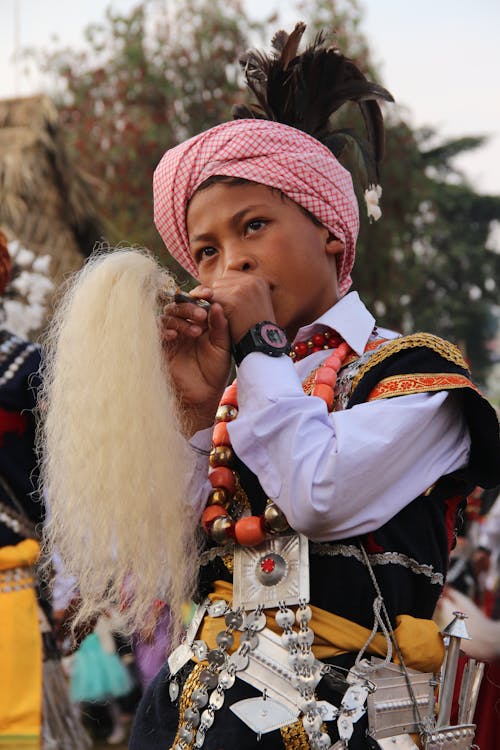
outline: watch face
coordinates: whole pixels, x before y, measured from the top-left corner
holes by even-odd
[[[260,335],[263,341],[272,348],[285,348],[288,342],[285,332],[280,327],[273,323],[263,323],[260,329]]]

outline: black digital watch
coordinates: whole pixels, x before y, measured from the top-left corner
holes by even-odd
[[[273,357],[278,357],[282,355],[288,355],[292,350],[285,331],[275,323],[270,321],[263,321],[254,325],[243,337],[237,344],[233,344],[232,349],[232,353],[237,367],[249,353],[257,351]]]

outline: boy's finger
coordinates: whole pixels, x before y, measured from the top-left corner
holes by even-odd
[[[181,318],[187,320],[192,320],[201,323],[207,320],[208,311],[195,303],[185,302],[180,303],[170,303],[163,308],[163,317]]]
[[[205,329],[207,328],[206,323],[203,325],[175,316],[165,316],[161,318],[161,334],[162,338],[173,339],[179,335],[185,335],[191,337],[196,337],[202,334]]]
[[[190,291],[190,295],[199,299],[211,300],[213,296],[213,290],[208,287],[200,285]]]
[[[212,345],[217,346],[223,349],[229,350],[231,341],[230,342],[229,324],[222,307],[219,303],[214,303],[211,307],[208,319],[209,334]]]

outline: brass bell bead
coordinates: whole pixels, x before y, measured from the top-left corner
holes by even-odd
[[[207,502],[207,506],[214,505],[219,505],[227,509],[231,501],[231,497],[229,493],[226,489],[222,488],[214,488],[209,494]]]
[[[232,531],[234,524],[231,518],[227,516],[216,518],[213,522],[210,529],[210,536],[212,540],[219,544],[225,544],[232,535]]]
[[[229,404],[225,404],[219,406],[216,412],[215,419],[216,422],[225,421],[225,422],[234,420],[238,414],[238,409],[234,406]]]
[[[211,451],[209,457],[209,463],[211,467],[224,466],[228,466],[231,464],[233,456],[233,450],[228,446],[215,446]]]
[[[271,533],[279,533],[289,529],[289,525],[285,515],[282,512],[273,502],[268,502],[264,511],[264,520],[265,526]]]

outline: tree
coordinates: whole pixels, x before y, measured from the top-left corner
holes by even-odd
[[[81,52],[65,49],[39,55],[41,67],[54,76],[57,84],[56,100],[75,158],[99,178],[102,186],[102,202],[109,240],[113,243],[122,241],[148,246],[160,254],[165,251],[154,229],[152,214],[152,174],[164,151],[189,136],[229,118],[232,106],[240,91],[238,57],[246,47],[249,34],[260,28],[247,19],[238,0],[183,0],[172,14],[140,2],[127,16],[106,10],[105,22],[87,27],[85,34],[89,49]]]
[[[368,222],[358,173],[357,183],[361,217],[361,228],[353,277],[354,284],[369,307],[375,310],[383,325],[405,332],[412,330],[428,330],[451,340],[459,345],[470,362],[476,379],[484,385],[491,360],[488,343],[494,338],[498,323],[494,310],[498,300],[497,281],[500,277],[500,254],[487,245],[492,222],[500,219],[500,197],[479,195],[454,166],[454,157],[483,145],[485,139],[477,136],[443,141],[433,129],[412,130],[395,105],[384,105],[386,121],[386,154],[382,169],[382,220],[372,224]],[[374,80],[378,80],[377,69],[362,31],[362,13],[358,0],[317,0],[314,4],[300,1],[295,5],[304,12],[311,34],[323,29],[333,29],[335,45],[356,61]],[[347,122],[362,134],[363,127],[355,108],[344,108],[337,115],[337,125],[344,128]],[[346,153],[343,161],[354,175],[359,171],[352,153]]]

